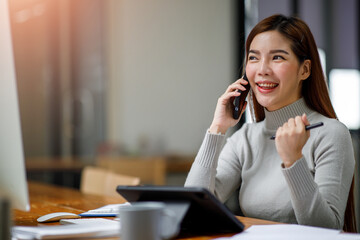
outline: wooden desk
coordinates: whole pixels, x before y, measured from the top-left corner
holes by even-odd
[[[26,212],[15,210],[13,215],[14,225],[19,226],[32,226],[49,225],[49,223],[45,224],[40,224],[36,222],[36,219],[42,215],[54,212],[71,212],[77,214],[88,210],[97,208],[107,204],[112,204],[121,203],[125,201],[121,196],[118,197],[102,196],[83,194],[79,191],[74,189],[50,185],[40,183],[30,182],[29,187],[30,200],[31,208],[30,212]],[[243,217],[239,217],[244,224],[246,229],[252,225],[269,224],[276,224],[275,222]],[[234,234],[226,234],[228,235],[204,236],[199,236],[188,238],[179,238],[177,239],[190,240],[205,240],[223,236],[230,236]]]

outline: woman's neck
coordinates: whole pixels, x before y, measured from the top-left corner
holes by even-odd
[[[273,129],[275,130],[286,122],[287,122],[289,118],[293,118],[297,116],[300,116],[305,113],[307,115],[313,112],[306,104],[304,99],[302,98],[295,102],[278,110],[272,111],[270,112],[265,109],[265,127],[270,130]]]

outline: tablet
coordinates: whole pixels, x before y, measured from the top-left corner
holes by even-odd
[[[214,195],[205,188],[195,187],[158,186],[120,186],[117,187],[117,192],[129,202],[146,201],[160,201],[165,203],[167,207],[175,212],[181,223],[181,233],[232,233],[241,232],[244,228],[244,226],[225,205],[220,202]]]

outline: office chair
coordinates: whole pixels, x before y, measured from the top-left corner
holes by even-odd
[[[96,161],[96,165],[103,168],[108,169],[116,173],[128,175],[137,177],[141,179],[141,184],[165,185],[166,181],[166,162],[165,158],[161,157],[143,157],[121,156],[99,156]]]
[[[116,187],[119,185],[139,185],[140,181],[140,178],[115,173],[109,170],[98,167],[88,166],[83,169],[81,178],[80,191],[84,193],[91,194],[102,195],[115,196],[119,197],[120,195],[116,191]]]

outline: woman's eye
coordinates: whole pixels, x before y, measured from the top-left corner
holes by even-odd
[[[285,58],[279,55],[276,55],[272,58],[275,60],[284,60]]]
[[[249,56],[248,59],[251,60],[256,60],[256,57],[254,56]]]

